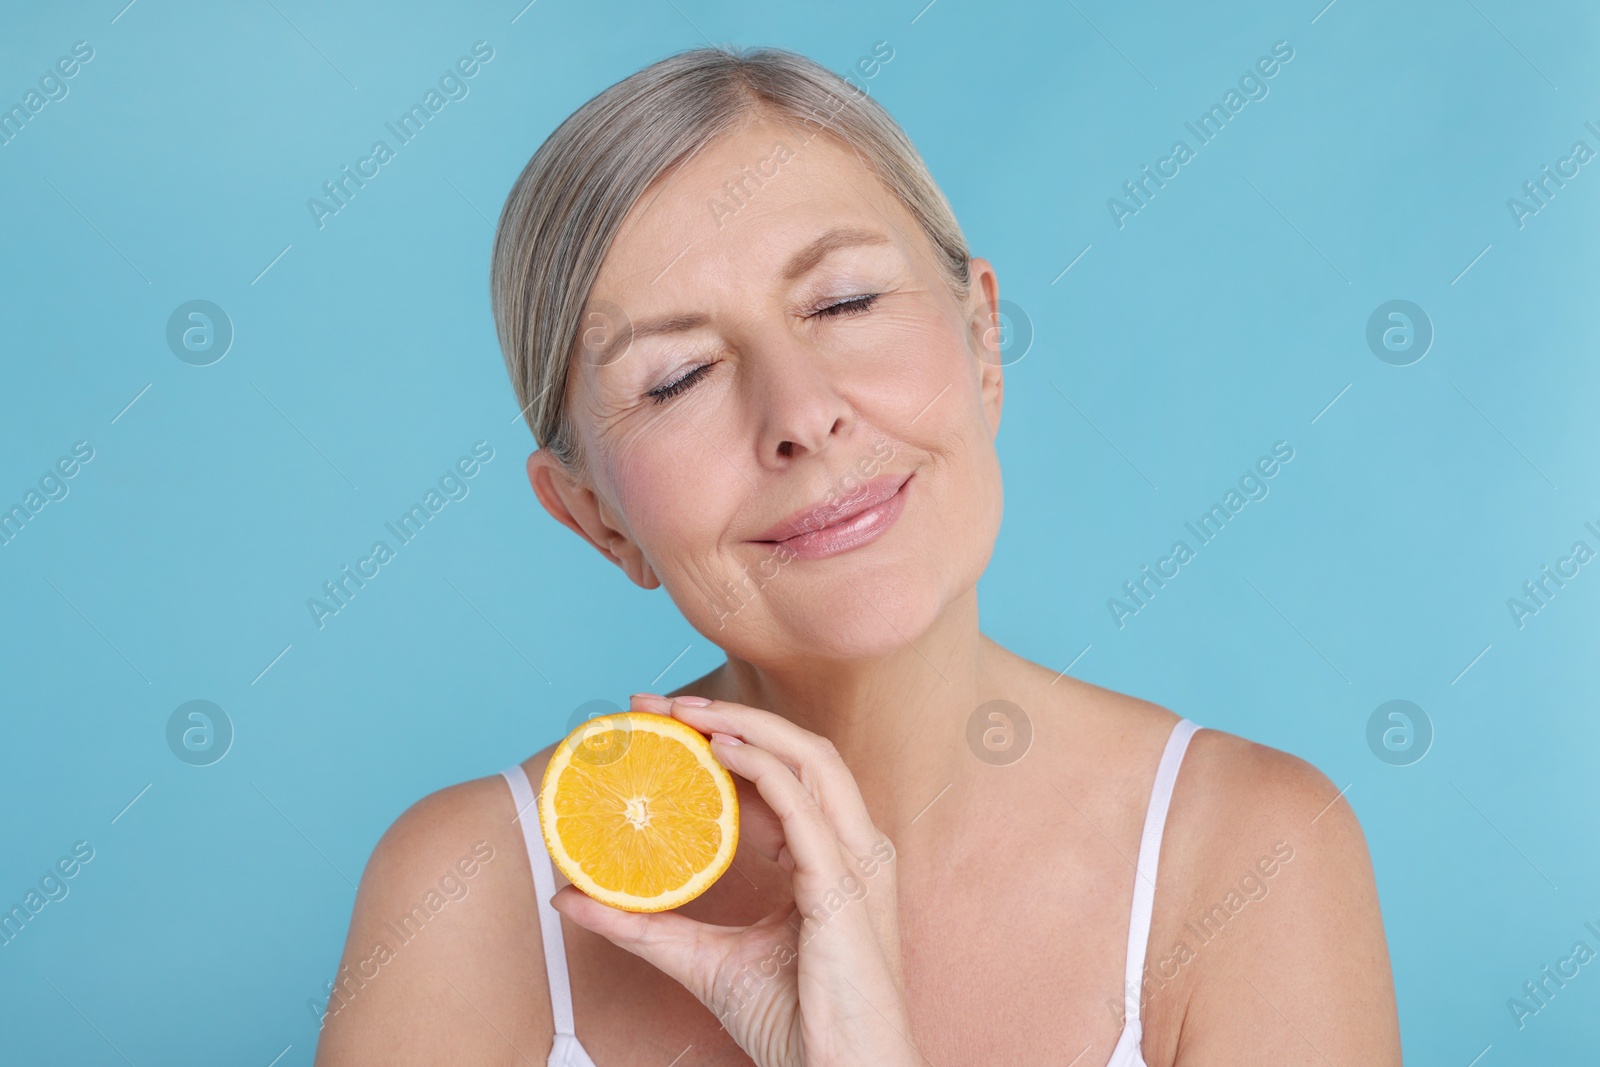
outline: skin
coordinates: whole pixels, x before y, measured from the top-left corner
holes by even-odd
[[[642,196],[609,252],[591,298],[607,326],[699,311],[707,321],[690,332],[636,339],[619,358],[577,360],[567,400],[587,464],[577,476],[539,450],[528,459],[529,481],[543,506],[643,588],[663,587],[693,626],[727,653],[727,663],[679,691],[714,701],[701,709],[636,694],[633,708],[674,714],[702,731],[743,737],[744,746],[711,746],[738,781],[744,830],[731,872],[676,912],[637,917],[598,904],[556,876],[580,1040],[599,1064],[822,1064],[1105,1063],[1117,1041],[1134,863],[1155,768],[1177,715],[1019,658],[980,633],[975,589],[998,532],[1003,499],[995,442],[1003,401],[994,267],[974,257],[968,297],[952,295],[916,222],[846,148],[763,119],[708,146]],[[1143,1003],[1143,1055],[1150,1065],[1400,1063],[1395,995],[1370,860],[1356,816],[1326,776],[1296,757],[1209,728],[1195,734],[1176,784],[1160,859]],[[449,787],[412,805],[381,838],[361,881],[343,961],[370,978],[347,978],[320,1041],[317,1063],[543,1063],[554,1033],[529,864],[508,790],[495,775]],[[773,923],[881,836],[895,856],[799,955],[795,979],[768,984],[768,1022],[717,1022],[718,986],[741,951],[778,935]],[[774,546],[755,543],[774,523],[847,487],[864,461],[881,456],[880,471],[912,474],[899,520],[877,540],[826,560],[790,559],[754,591],[738,582],[772,560]],[[421,933],[379,966],[361,961],[477,841],[494,854]],[[976,760],[965,739],[969,715],[993,698],[1016,703],[1035,730],[1027,756],[1003,767]],[[883,243],[836,248],[792,281],[780,267],[822,232],[842,225],[880,233]],[[709,206],[744,168],[772,158],[780,141],[789,154],[730,216]],[[705,363],[709,371],[663,404],[645,394]],[[871,293],[879,296],[858,314],[819,316],[816,309]],[[522,764],[537,787],[553,745]],[[1219,932],[1202,941],[1192,929],[1209,912]]]

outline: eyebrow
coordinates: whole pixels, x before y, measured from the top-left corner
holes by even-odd
[[[878,245],[891,243],[888,237],[879,232],[853,227],[837,227],[827,231],[792,256],[779,275],[785,281],[796,280],[814,268],[832,251],[844,247],[869,244]]]
[[[887,236],[879,232],[855,227],[843,226],[829,229],[792,255],[778,275],[783,281],[794,281],[811,271],[832,252],[841,248],[862,245],[886,245],[892,243]],[[637,323],[628,322],[599,353],[597,361],[602,367],[611,361],[613,353],[647,337],[686,332],[706,326],[710,320],[703,312],[665,316]]]

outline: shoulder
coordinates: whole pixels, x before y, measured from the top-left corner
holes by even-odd
[[[1283,1049],[1297,1045],[1295,1056],[1398,1064],[1399,1046],[1392,979],[1372,865],[1360,823],[1342,788],[1306,759],[1221,731],[1202,728],[1192,738],[1173,795],[1162,856],[1146,978],[1164,989],[1148,1016],[1174,1043],[1158,1062],[1200,1061],[1245,1047],[1278,1048],[1271,1062],[1281,1062]],[[1355,1015],[1368,1021],[1359,1029],[1345,1025]],[[1185,1054],[1177,1058],[1176,1034],[1181,1030]]]
[[[395,888],[416,870],[416,864],[431,861],[445,862],[452,853],[474,843],[489,850],[495,846],[488,838],[504,839],[508,813],[514,814],[509,790],[504,779],[496,774],[460,783],[426,795],[405,809],[379,838],[363,875],[363,889],[370,885],[375,892]]]
[[[1175,885],[1186,887],[1195,901],[1236,887],[1241,877],[1252,872],[1260,879],[1293,870],[1294,897],[1310,907],[1370,889],[1373,877],[1364,834],[1343,789],[1306,759],[1220,730],[1205,728],[1195,732],[1180,771],[1167,821],[1170,844],[1164,850],[1162,875],[1171,858]]]
[[[363,872],[357,906],[404,903],[413,893],[435,887],[440,878],[452,875],[469,883],[463,895],[469,898],[474,890],[503,887],[507,879],[480,880],[478,876],[514,864],[525,864],[516,809],[506,780],[497,774],[452,785],[422,797],[402,812],[380,837]]]
[[[1365,854],[1365,845],[1353,809],[1344,801],[1342,789],[1313,764],[1297,756],[1217,729],[1203,728],[1194,733],[1182,767],[1182,807],[1198,819],[1197,830],[1236,839],[1270,835],[1304,839],[1315,832],[1324,848],[1348,853],[1353,849]]]
[[[330,995],[317,1056],[318,1067],[379,1060],[396,1064],[487,1059],[505,1052],[506,1039],[525,1051],[550,1042],[553,1030],[547,996],[542,995],[544,972],[537,908],[521,822],[505,778],[496,774],[439,789],[410,805],[381,835],[362,874],[344,948]],[[536,787],[548,756],[548,748],[522,764]]]
[[[1366,851],[1354,813],[1341,797],[1341,788],[1307,760],[1198,722],[1183,756],[1167,816],[1163,868],[1173,851],[1219,863],[1254,840],[1287,837],[1303,841],[1313,827],[1325,849],[1346,860]],[[1183,716],[1161,704],[1074,678],[1055,675],[1033,663],[1021,660],[1028,685],[1020,692],[1070,725],[1070,747],[1058,754],[1067,759],[1073,750],[1086,754],[1107,776],[1125,784],[1120,799],[1143,815],[1160,758]]]
[[[1202,724],[1189,741],[1175,780],[1163,830],[1141,988],[1145,1060],[1154,1065],[1226,1062],[1239,1065],[1340,1062],[1399,1065],[1400,1047],[1392,976],[1373,870],[1362,828],[1343,788],[1306,759]],[[1072,725],[1071,743],[1057,753],[1100,787],[1074,800],[1100,825],[1131,843],[1123,858],[1131,866],[1160,758],[1182,716],[1156,703],[1075,680],[1057,684],[1053,676],[1035,679],[1034,691]]]

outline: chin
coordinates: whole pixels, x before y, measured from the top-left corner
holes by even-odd
[[[803,624],[792,629],[794,650],[808,659],[840,661],[872,660],[894,654],[921,637],[937,618],[937,605],[908,605],[877,602],[870,604],[858,600],[851,608],[841,605],[805,620]]]
[[[700,631],[730,654],[758,666],[788,662],[868,660],[894,654],[929,631],[950,602],[971,591],[973,581],[950,581],[925,559],[901,561],[898,565],[867,568],[808,583],[789,583],[783,589],[769,588],[762,604],[752,606],[718,631],[715,624]]]

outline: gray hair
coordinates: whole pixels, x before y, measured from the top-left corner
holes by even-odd
[[[646,189],[658,178],[749,118],[765,117],[833,136],[856,155],[913,216],[936,250],[939,270],[959,301],[969,296],[968,248],[953,212],[909,138],[883,107],[850,82],[804,56],[778,48],[731,49],[708,47],[679,52],[640,70],[589,99],[560,124],[538,148],[512,187],[499,219],[492,251],[491,298],[499,343],[520,405],[537,443],[554,454],[570,472],[579,472],[584,465],[565,406],[570,365],[577,350],[591,289],[623,219]]]

